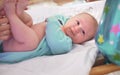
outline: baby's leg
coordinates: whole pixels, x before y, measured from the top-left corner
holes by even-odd
[[[21,20],[27,25],[30,27],[34,24],[33,23],[31,16],[25,12],[24,11],[26,8],[28,4],[28,0],[18,0],[18,2],[16,4],[16,13]]]
[[[15,8],[16,0],[4,0],[4,8],[10,24],[12,35],[13,33],[13,38],[3,42],[3,45],[4,51],[15,51],[13,52],[18,51],[28,51],[32,50],[36,48],[39,42],[38,36],[36,34],[34,30],[24,24],[19,18],[16,14],[15,12]],[[25,2],[21,3],[23,4],[24,7]],[[21,8],[20,11],[25,9]],[[26,0],[22,0],[20,1],[24,1]]]
[[[28,0],[17,0],[16,7],[16,12],[18,16],[21,16],[24,12],[24,11],[28,4]]]
[[[7,16],[13,16],[10,14],[15,14],[15,8],[16,0],[4,0],[4,9]]]

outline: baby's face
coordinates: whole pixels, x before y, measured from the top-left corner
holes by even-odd
[[[65,25],[64,30],[67,36],[72,37],[70,38],[74,41],[72,42],[77,44],[82,43],[88,40],[94,36],[96,32],[96,27],[93,26],[95,26],[94,23],[95,25],[94,20],[90,15],[86,14],[80,14],[76,16],[71,18],[72,19],[69,19]]]

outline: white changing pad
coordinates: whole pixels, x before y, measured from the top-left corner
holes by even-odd
[[[0,75],[88,75],[89,72],[95,60],[97,52],[98,51],[94,43],[94,41],[91,41],[86,44],[84,45],[74,45],[74,49],[70,52],[66,54],[53,56],[48,56],[38,57],[28,60],[18,63],[14,64],[0,64]]]
[[[0,75],[89,75],[89,72],[92,66],[93,65],[98,51],[94,40],[91,40],[82,45],[74,44],[74,47],[72,51],[66,54],[51,56],[45,56],[33,58],[25,61],[14,64],[0,64]],[[74,14],[78,13],[80,10],[80,12],[84,10],[90,12],[88,13],[94,14],[95,18],[99,21],[101,13],[102,12],[105,1],[97,1],[99,2],[87,3],[83,4],[79,5],[80,4],[69,6],[58,6],[52,7],[54,6],[48,7],[44,7],[36,5],[32,6],[27,12],[31,14],[34,21],[34,23],[36,23],[45,19],[45,18],[57,13],[62,13],[66,15],[71,16]],[[98,6],[99,4],[99,8]]]

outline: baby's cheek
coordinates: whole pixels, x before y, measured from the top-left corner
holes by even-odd
[[[61,29],[65,34],[65,28],[63,27],[61,27]]]

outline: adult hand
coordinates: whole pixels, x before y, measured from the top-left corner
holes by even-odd
[[[6,40],[10,38],[11,36],[10,25],[8,23],[8,19],[7,18],[0,15],[0,40]]]

